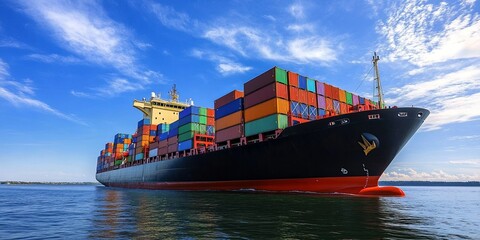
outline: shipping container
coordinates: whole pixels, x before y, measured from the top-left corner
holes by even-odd
[[[243,137],[243,124],[238,124],[240,125],[231,126],[231,127],[220,130],[217,130],[215,134],[215,140],[217,143],[222,142],[229,140],[236,139]]]
[[[178,138],[178,142],[182,142],[193,138],[195,134],[195,132],[189,131],[181,134],[179,134]]]
[[[258,76],[249,81],[244,84],[244,94],[247,95],[263,87],[276,81],[282,83],[286,85],[288,84],[286,71],[277,67],[275,67]]]
[[[245,125],[245,136],[252,136],[257,134],[271,131],[288,127],[288,119],[287,115],[279,114],[274,114],[256,120],[251,122],[247,122]]]
[[[200,115],[199,118],[199,123],[202,124],[206,125],[207,123],[207,117],[205,116]]]
[[[359,104],[365,104],[365,98],[361,97],[359,97]]]
[[[178,128],[174,128],[176,129],[170,129],[168,133],[168,138],[170,138],[178,135]]]
[[[176,135],[174,136],[167,139],[169,140],[167,140],[169,145],[176,144],[178,143],[178,136]]]
[[[325,93],[325,88],[324,83],[317,81],[316,82],[316,93],[319,95],[323,95],[324,97]]]
[[[299,78],[299,89],[301,89],[306,90],[307,88],[307,78],[304,76],[299,75],[298,80]]]
[[[210,117],[207,117],[207,125],[211,125],[211,126],[215,125],[215,121],[214,116]],[[213,108],[212,111],[214,111]]]
[[[168,138],[169,132],[165,132],[159,135],[159,139],[160,141],[165,140]]]
[[[168,153],[177,152],[178,150],[178,143],[170,145],[169,145],[167,149]]]
[[[184,141],[178,143],[178,151],[188,150],[192,148],[193,148],[193,140],[191,139]]]
[[[325,105],[325,110],[329,111],[333,111],[334,109],[333,104],[333,100],[329,98],[325,98],[326,106]]]
[[[345,103],[340,103],[340,112],[341,114],[345,114],[348,113],[347,104]]]
[[[352,98],[353,106],[355,106],[359,104],[359,99],[358,95],[352,94]]]
[[[339,88],[335,87],[332,86],[332,98],[333,100],[337,100],[338,102],[339,98]]]
[[[150,149],[149,152],[149,157],[156,157],[158,154],[158,148],[153,148],[155,149]]]
[[[293,72],[290,72],[289,70],[288,75],[288,84],[289,86],[293,86],[298,88],[298,74]]]
[[[207,117],[212,118],[214,118],[215,114],[215,113],[214,109],[208,108],[207,109]]]
[[[318,116],[320,117],[324,117],[326,114],[325,109],[320,109],[319,107],[318,112]]]
[[[202,116],[196,115],[188,115],[179,119],[178,122],[179,127],[189,123],[200,123],[200,117]],[[205,118],[205,122],[206,124],[206,120]]]
[[[243,109],[243,104],[244,98],[240,98],[228,103],[221,107],[217,109],[215,109],[215,119],[219,119],[223,117],[231,114],[235,112],[239,111]]]
[[[339,101],[345,103],[346,103],[346,94],[344,90],[340,89],[339,90]]]
[[[316,93],[311,92],[307,92],[307,104],[313,106],[317,107],[317,97]]]
[[[309,115],[309,112],[308,105],[303,103],[299,103],[300,113],[301,113],[300,117],[304,119],[308,119]]]
[[[317,117],[317,113],[318,115],[317,111],[318,111],[316,107],[314,106],[310,106],[308,107],[309,111],[309,119],[311,120],[315,120]]]
[[[347,90],[346,93],[346,103],[350,105],[353,105],[352,93],[348,92]]]
[[[333,109],[336,114],[340,114],[341,113],[340,102],[336,100],[333,100],[333,108],[335,109]]]
[[[299,117],[301,116],[301,113],[299,103],[294,101],[290,101],[290,113],[292,116]]]
[[[239,111],[232,114],[226,116],[215,121],[215,128],[217,131],[220,130],[236,125],[243,123],[243,111]]]
[[[217,109],[220,107],[225,105],[237,99],[242,98],[244,97],[244,93],[240,91],[236,90],[233,91],[219,98],[214,101],[214,108]]]
[[[320,95],[317,95],[317,107],[323,109],[325,109],[326,108],[325,97]]]
[[[144,153],[137,153],[135,156],[135,160],[140,160],[144,159]]]
[[[308,102],[307,91],[305,90],[299,89],[298,92],[298,101],[299,103],[303,103],[307,104]]]
[[[245,122],[249,122],[269,115],[276,114],[288,114],[290,109],[289,110],[290,106],[288,101],[283,99],[277,98],[275,98],[259,104],[244,110],[246,111],[244,113]]]
[[[179,119],[181,119],[190,115],[200,115],[200,107],[196,106],[189,106],[179,113]]]
[[[288,100],[288,86],[284,84],[278,82],[274,82],[274,83],[268,85],[257,90],[256,91],[249,94],[244,97],[244,108],[248,108],[252,106],[256,105],[270,99],[275,98],[282,98]]]
[[[158,155],[160,156],[164,155],[168,153],[168,145],[167,147],[163,147],[158,149]]]
[[[289,99],[290,101],[294,101],[298,102],[299,100],[299,90],[298,88],[293,86],[289,86]]]
[[[324,86],[325,93],[325,97],[332,98],[333,98],[332,90],[332,86],[328,84],[325,83]]]
[[[314,93],[316,93],[316,80],[309,78],[307,78],[307,91]]]
[[[145,118],[141,120],[138,122],[138,128],[139,128],[145,125],[150,125],[151,122],[149,118]]]
[[[190,131],[202,134],[206,134],[206,126],[208,125],[197,123],[189,123],[179,127],[178,132],[179,135]]]
[[[168,146],[168,140],[163,140],[159,142],[158,141],[158,146],[159,148],[163,148]]]
[[[159,135],[161,134],[169,131],[169,124],[163,123],[159,124],[157,126],[157,134]]]

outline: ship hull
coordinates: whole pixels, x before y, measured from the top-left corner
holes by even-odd
[[[357,112],[313,121],[286,128],[276,139],[180,158],[164,160],[97,173],[96,177],[98,181],[106,186],[133,188],[191,190],[237,190],[300,191],[330,193],[345,193],[358,194],[365,190],[377,187],[379,178],[397,154],[421,125],[429,114],[428,110],[417,108],[396,108]]]

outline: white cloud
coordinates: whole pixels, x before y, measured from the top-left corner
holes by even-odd
[[[197,58],[210,60],[216,64],[216,70],[222,74],[223,75],[228,75],[238,73],[243,73],[248,71],[252,69],[252,67],[247,66],[243,66],[243,65],[223,56],[221,56],[215,53],[202,51],[197,49],[193,49],[195,50],[192,50],[191,55]]]
[[[437,5],[433,4],[427,4],[426,1],[416,0],[407,1],[397,2],[390,8],[388,18],[385,22],[381,22],[376,30],[385,38],[381,40],[388,44],[383,48],[387,54],[386,59],[390,61],[405,60],[413,64],[420,66],[425,66],[454,59],[458,59],[480,57],[480,17],[473,11],[473,5],[465,4],[449,4],[445,2],[441,2]]]
[[[105,87],[97,89],[98,91],[98,95],[103,96],[113,96],[121,93],[139,90],[144,88],[143,87],[142,85],[135,82],[132,82],[126,79],[122,78],[113,78],[108,81],[108,85]]]
[[[0,47],[11,48],[25,49],[29,49],[31,48],[27,45],[14,39],[10,38],[6,39],[1,39],[0,42]]]
[[[465,160],[458,160],[450,161],[448,162],[452,164],[469,165],[480,165],[480,159],[469,159]]]
[[[301,19],[305,17],[304,8],[301,4],[297,2],[289,6],[287,10],[288,10],[289,14],[293,17],[299,19]]]
[[[480,101],[480,65],[473,65],[451,72],[437,76],[431,80],[425,80],[414,83],[408,84],[402,87],[394,88],[387,92],[387,96],[392,97],[386,101],[399,106],[412,105],[428,107],[432,114],[427,119],[424,126],[427,130],[435,130],[446,124],[465,122],[480,119],[480,108],[478,108]]]
[[[385,172],[381,177],[381,181],[480,181],[480,175],[478,172],[475,174],[454,174],[448,173],[442,170],[436,170],[429,172],[423,172],[410,168],[404,169],[398,169],[394,171]]]
[[[159,20],[164,26],[178,30],[185,31],[189,32],[192,27],[192,24],[196,24],[191,21],[189,16],[185,13],[178,12],[170,6],[165,6],[158,3],[152,3],[147,6],[156,16]]]
[[[2,98],[13,105],[19,107],[26,107],[36,109],[76,123],[83,125],[88,125],[79,119],[72,115],[68,115],[57,110],[53,108],[46,103],[34,98],[34,89],[32,86],[32,81],[28,80],[23,83],[12,80],[6,80],[6,77],[10,76],[8,69],[8,65],[0,58],[0,98]]]
[[[29,57],[28,58],[39,61],[47,63],[58,63],[56,62],[65,63],[77,63],[81,62],[81,60],[75,57],[69,56],[61,56],[57,54],[41,55],[43,54],[31,54],[27,56]]]
[[[448,139],[454,141],[465,140],[475,140],[480,139],[480,135],[464,135],[462,136],[453,136]]]

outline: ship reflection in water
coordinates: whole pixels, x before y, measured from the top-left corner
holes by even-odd
[[[95,212],[90,238],[139,238],[178,239],[182,238],[221,239],[241,238],[250,239],[286,239],[355,238],[377,239],[384,238],[403,238],[412,239],[438,237],[462,237],[461,233],[445,231],[445,226],[438,225],[433,213],[419,214],[415,208],[415,203],[407,198],[355,197],[343,195],[291,194],[258,193],[250,192],[203,192],[126,190],[97,187],[98,200]]]

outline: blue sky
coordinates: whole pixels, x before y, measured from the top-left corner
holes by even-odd
[[[241,89],[244,82],[274,66],[294,71],[368,97],[372,97],[371,56],[375,50],[381,56],[380,71],[387,105],[418,106],[430,109],[432,113],[424,125],[404,148],[384,174],[382,180],[432,180],[457,181],[480,180],[480,5],[473,0],[455,1],[162,1],[0,1],[0,131],[2,135],[0,161],[0,180],[47,181],[94,181],[96,158],[105,142],[112,141],[115,133],[133,133],[142,114],[132,107],[132,100],[147,97],[154,91],[166,97],[172,84],[177,84],[181,100],[192,98],[196,105],[212,107],[215,99],[234,89]]]

